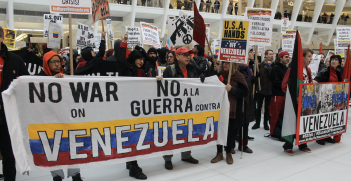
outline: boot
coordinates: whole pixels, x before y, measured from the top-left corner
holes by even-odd
[[[269,130],[268,121],[269,120],[265,120],[264,123],[264,128],[265,130]]]
[[[54,178],[53,176],[53,181],[62,181],[62,178],[59,176],[55,176]],[[1,180],[2,180],[2,179],[1,178]]]
[[[222,160],[223,160],[223,153],[218,153],[218,151],[216,157],[214,157],[211,161],[211,163],[216,163]]]
[[[260,123],[256,122],[252,128],[254,130],[258,129],[259,127],[260,129]]]
[[[126,169],[130,169],[130,164],[131,166],[130,162],[126,162]]]
[[[72,176],[72,181],[83,181],[81,178],[80,174],[79,172],[76,176]]]
[[[227,164],[233,164],[233,162],[232,153],[226,153],[226,160]]]
[[[129,175],[130,177],[134,177],[134,178],[142,180],[146,180],[147,178],[147,176],[143,173],[141,168],[137,165],[132,165],[130,166]]]

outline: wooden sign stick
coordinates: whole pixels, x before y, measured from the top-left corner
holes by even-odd
[[[69,44],[70,50],[69,48],[70,56],[70,74],[73,75],[74,75],[73,61],[76,61],[74,60],[73,59],[73,47],[72,43],[73,45],[72,30],[72,16],[73,15],[69,14]]]

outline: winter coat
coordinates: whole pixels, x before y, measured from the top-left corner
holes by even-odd
[[[207,60],[206,58],[202,56],[198,56],[196,59],[194,56],[194,62],[196,63],[192,63],[196,70],[199,75],[205,73],[207,69]]]
[[[288,69],[286,66],[280,63],[277,62],[273,65],[271,73],[272,91],[272,96],[285,96],[285,94],[282,89],[282,83],[285,75]]]
[[[7,47],[5,44],[1,43],[1,48],[0,53],[3,59],[4,59],[4,63],[3,68],[1,74],[1,80],[0,91],[2,92],[7,89],[13,80],[20,76],[27,75],[29,75],[29,73],[22,59],[22,58],[15,54],[8,51]],[[0,101],[1,105],[0,110],[0,125],[5,125],[6,123],[6,119],[3,107],[3,103],[2,96],[0,96]]]
[[[324,63],[320,63],[319,66],[318,73],[319,73],[324,69],[328,68]]]
[[[175,69],[176,71],[174,76],[172,75],[172,71],[171,66],[167,67],[163,73],[163,77],[166,78],[184,78],[183,72],[179,66],[177,61],[175,61]],[[190,64],[189,64],[186,66],[187,70],[188,78],[198,78],[199,76],[197,72],[194,67]]]
[[[88,62],[84,65],[87,66],[91,65],[100,60],[102,60],[105,54],[105,40],[101,40],[99,50],[95,57],[94,58],[90,60],[85,60]]]
[[[259,72],[256,76],[260,78],[261,92],[259,89],[258,82],[258,78],[256,78],[256,90],[259,94],[264,95],[272,95],[272,87],[271,76],[272,66],[270,65],[268,65],[267,61],[263,61],[259,66]]]
[[[323,82],[329,82],[330,74],[330,67],[331,69],[330,65],[328,68],[324,69],[318,73],[316,77],[313,79],[320,83]],[[338,81],[342,81],[342,74],[343,74],[341,66],[339,65],[337,68],[336,72],[338,79]]]
[[[245,69],[240,69],[240,71],[244,76],[249,89],[248,96],[245,97],[244,102],[244,124],[248,124],[253,121],[255,120],[255,102],[254,98],[252,94],[253,94],[253,82],[255,82],[251,79],[250,79],[249,75]]]
[[[164,64],[167,63],[166,56],[167,51],[168,53],[168,49],[166,47],[162,47],[162,48],[157,50],[158,54],[159,54],[158,59],[158,60],[160,64]]]

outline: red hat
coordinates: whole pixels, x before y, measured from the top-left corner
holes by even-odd
[[[278,54],[278,59],[279,59],[284,56],[286,55],[290,55],[289,54],[287,51],[281,50]]]
[[[186,53],[193,54],[193,51],[191,50],[189,50],[183,47],[181,47],[176,50],[175,55],[177,55],[179,53]]]

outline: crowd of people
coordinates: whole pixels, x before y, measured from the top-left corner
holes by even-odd
[[[231,65],[227,62],[219,61],[217,55],[211,56],[206,55],[204,47],[196,44],[192,50],[182,47],[178,47],[173,51],[163,48],[157,49],[151,48],[146,51],[143,47],[136,46],[131,52],[128,48],[128,36],[123,36],[121,40],[115,41],[114,48],[105,52],[105,32],[103,32],[98,54],[91,48],[84,48],[79,52],[74,50],[73,60],[69,60],[70,56],[66,53],[58,54],[44,46],[42,58],[43,62],[43,69],[38,75],[43,76],[53,76],[57,78],[64,78],[70,71],[69,61],[73,61],[74,70],[77,71],[85,67],[91,66],[100,61],[112,61],[117,62],[118,76],[141,77],[156,77],[157,82],[165,78],[199,78],[203,83],[208,76],[216,76],[224,84],[227,91],[230,104],[228,131],[226,146],[217,145],[217,153],[210,163],[216,163],[224,159],[223,152],[224,147],[227,164],[233,164],[232,154],[236,153],[236,143],[238,150],[249,154],[253,153],[248,141],[255,139],[249,136],[249,123],[256,122],[251,129],[255,130],[261,127],[261,116],[263,111],[263,127],[276,140],[284,141],[283,149],[286,154],[293,156],[293,145],[281,138],[281,131],[278,125],[279,120],[284,113],[285,94],[290,73],[289,64],[289,55],[287,51],[280,50],[275,59],[273,50],[266,50],[263,59],[258,64],[259,69],[255,77],[255,55],[252,49],[248,52],[248,60],[246,64],[235,64]],[[313,51],[309,49],[303,49],[304,82],[309,83],[341,81],[342,67],[344,63],[339,55],[333,55],[325,61],[325,55],[321,54],[322,59],[319,68],[318,74],[313,81],[311,74],[311,70],[307,67],[312,59]],[[29,75],[22,59],[9,51],[4,43],[4,31],[0,26],[0,78],[1,92],[7,89],[12,81],[21,75]],[[0,112],[0,150],[3,157],[3,173],[6,181],[16,181],[16,173],[15,158],[12,151],[11,141],[4,112],[2,98]],[[148,179],[136,160],[125,163],[130,175],[137,179]],[[181,160],[193,164],[199,164],[198,160],[191,155],[191,151],[181,152]],[[74,181],[81,181],[80,170],[76,169],[68,169],[68,175]],[[173,170],[172,155],[164,155],[165,169]],[[63,170],[51,171],[54,181],[61,181],[64,177]],[[335,139],[328,138],[317,141],[318,144],[335,143]],[[167,67],[163,73],[163,77],[157,73],[158,65]],[[308,153],[312,151],[304,144],[299,146],[300,150]],[[261,86],[256,86],[254,95],[254,85],[259,85],[259,80]]]

